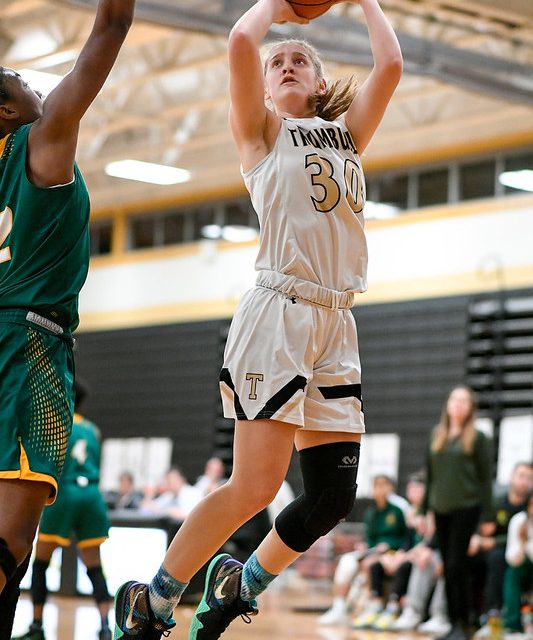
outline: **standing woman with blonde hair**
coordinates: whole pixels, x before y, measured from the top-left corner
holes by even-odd
[[[460,385],[452,389],[444,406],[440,422],[433,431],[429,447],[426,499],[427,507],[434,512],[438,542],[443,560],[449,616],[452,627],[449,633],[444,636],[447,640],[464,640],[468,637],[469,609],[469,598],[467,560],[469,542],[479,523],[484,530],[492,528],[492,454],[490,442],[483,433],[475,429],[476,403],[473,391],[466,386]]]
[[[231,480],[208,496],[191,512],[172,542],[160,570],[150,585],[128,582],[116,593],[117,638],[155,639],[173,626],[172,612],[189,580],[241,524],[271,503],[285,477],[294,444],[298,450],[304,491],[276,517],[273,528],[244,565],[225,554],[215,557],[208,568],[204,595],[193,617],[189,640],[216,640],[235,617],[256,614],[256,598],[274,578],[350,512],[354,503],[361,434],[364,430],[361,391],[361,377],[355,322],[351,311],[356,293],[366,290],[367,247],[364,232],[364,180],[359,156],[370,142],[402,73],[402,58],[397,39],[376,0],[359,0],[369,29],[374,65],[369,76],[356,93],[350,82],[328,87],[317,52],[304,41],[285,40],[272,46],[263,69],[259,49],[273,23],[302,22],[285,0],[260,0],[234,25],[228,41],[231,98],[230,124],[239,153],[244,179],[261,224],[256,286],[244,295],[231,324],[220,381],[225,417],[235,418],[234,463]]]

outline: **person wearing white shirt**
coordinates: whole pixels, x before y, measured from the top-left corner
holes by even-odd
[[[156,498],[143,505],[143,511],[159,515],[163,515],[178,520],[184,520],[185,518],[201,500],[203,496],[201,491],[195,487],[188,484],[186,479],[178,467],[172,467],[166,474],[167,489],[160,495]]]
[[[504,624],[506,629],[519,632],[523,632],[520,610],[522,593],[531,589],[533,585],[533,491],[528,498],[526,510],[518,513],[511,518],[509,525],[506,550],[506,560],[508,564],[504,581]]]

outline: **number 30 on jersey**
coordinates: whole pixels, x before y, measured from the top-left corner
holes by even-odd
[[[350,207],[356,215],[362,211],[364,204],[364,180],[361,168],[353,159],[345,159],[342,181],[345,185],[341,186],[334,175],[334,168],[332,162],[316,153],[305,156],[305,167],[310,177],[314,190],[314,194],[311,199],[316,210],[322,213],[327,213],[333,210],[338,204],[342,195],[342,189],[344,188],[346,198]],[[323,194],[321,198],[316,197],[319,193]]]

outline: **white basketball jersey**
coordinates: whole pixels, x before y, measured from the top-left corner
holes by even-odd
[[[297,277],[337,291],[361,292],[366,290],[367,254],[363,212],[365,189],[363,172],[353,140],[346,126],[340,121],[331,122],[315,117],[301,119],[283,118],[280,131],[272,151],[257,165],[243,176],[260,223],[260,246],[256,264],[256,270],[269,270]]]

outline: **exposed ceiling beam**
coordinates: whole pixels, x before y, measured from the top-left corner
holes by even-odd
[[[510,101],[516,101],[533,104],[533,65],[523,64],[502,58],[457,48],[445,43],[413,36],[405,33],[398,33],[404,57],[406,71],[415,74],[435,77],[446,82],[459,85],[473,91],[492,95]],[[136,14],[139,18],[182,29],[190,29],[212,34],[227,35],[237,17],[252,3],[248,0],[227,0],[223,3],[210,3],[197,8],[170,6],[161,0],[137,0]],[[366,26],[346,16],[325,15],[305,28],[305,37],[322,52],[324,56],[334,61],[359,65],[372,65]],[[293,25],[274,25],[270,36],[301,34],[301,30]],[[98,0],[65,0],[71,4],[94,8]]]

